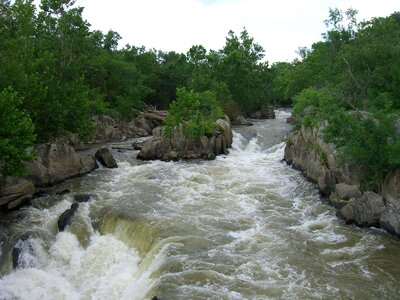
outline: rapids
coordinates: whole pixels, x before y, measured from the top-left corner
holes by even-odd
[[[335,211],[320,197],[315,185],[307,181],[299,172],[282,162],[284,147],[284,137],[291,127],[284,122],[289,113],[277,111],[277,120],[254,121],[254,127],[234,127],[234,143],[229,155],[219,157],[214,161],[164,162],[143,162],[135,160],[136,152],[114,152],[119,164],[119,169],[99,169],[83,178],[72,180],[56,188],[70,188],[71,194],[49,196],[33,200],[32,205],[17,212],[0,216],[0,299],[151,299],[155,294],[164,299],[352,299],[400,298],[400,244],[387,234],[377,229],[363,229],[346,225],[335,217]],[[57,232],[57,221],[62,212],[69,208],[76,194],[91,193],[91,202],[81,203],[72,223],[65,232]],[[18,269],[12,270],[11,252],[16,243],[21,250]]]

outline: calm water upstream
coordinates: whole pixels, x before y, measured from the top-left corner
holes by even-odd
[[[169,162],[143,162],[135,160],[136,152],[115,153],[120,165],[118,169],[99,169],[82,179],[69,181],[57,189],[68,188],[73,192],[63,196],[54,196],[33,200],[33,206],[8,215],[0,215],[0,299],[150,299],[156,295],[170,299],[400,299],[400,243],[378,229],[362,229],[346,225],[335,217],[335,210],[322,201],[315,186],[305,180],[301,174],[282,162],[284,145],[283,136],[291,127],[285,123],[287,113],[278,111],[276,120],[256,121],[253,127],[238,127],[234,129],[234,143],[229,155],[218,157],[215,161]],[[92,193],[92,201],[80,205],[72,225],[64,232],[58,233],[57,220],[61,213],[69,208],[76,193]],[[12,271],[11,249],[17,242],[23,250],[19,269]]]

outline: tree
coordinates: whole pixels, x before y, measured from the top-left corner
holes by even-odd
[[[10,88],[5,88],[0,94],[0,169],[0,182],[4,180],[6,176],[16,176],[24,174],[24,166],[23,162],[31,159],[34,157],[34,153],[28,149],[33,145],[35,140],[34,125],[28,115],[21,109],[22,99],[18,94]]]
[[[220,52],[221,61],[216,66],[217,77],[218,81],[225,82],[227,85],[234,101],[237,102],[245,113],[260,109],[270,103],[266,91],[266,86],[270,80],[270,73],[268,69],[268,63],[260,61],[264,58],[264,50],[261,46],[254,42],[254,38],[250,37],[246,29],[243,29],[238,38],[232,30],[228,34],[225,46]]]
[[[216,127],[216,120],[223,116],[222,110],[217,103],[215,93],[208,91],[200,93],[192,91],[188,91],[185,88],[177,89],[177,100],[170,105],[169,113],[165,121],[165,134],[170,137],[177,126],[183,126],[183,132],[186,138],[191,139],[199,138],[204,135],[212,135]]]

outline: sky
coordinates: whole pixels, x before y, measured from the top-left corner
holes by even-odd
[[[297,57],[296,51],[300,46],[311,47],[312,43],[322,40],[321,33],[325,32],[324,20],[328,18],[330,8],[338,8],[342,10],[353,8],[359,11],[358,20],[369,19],[373,17],[387,16],[396,11],[400,11],[400,0],[276,0],[272,1],[264,0],[112,0],[77,0],[77,5],[85,7],[83,17],[90,23],[92,30],[100,30],[105,33],[110,29],[119,33],[123,37],[118,46],[129,44],[137,47],[144,46],[148,49],[154,48],[158,50],[186,53],[194,45],[202,45],[207,49],[219,50],[225,45],[225,38],[230,30],[234,31],[238,36],[244,27],[252,38],[265,49],[266,60],[271,63],[279,61],[286,61],[290,62]]]

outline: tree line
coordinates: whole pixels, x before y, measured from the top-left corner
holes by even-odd
[[[122,122],[131,120],[137,111],[150,104],[162,110],[170,107],[174,113],[167,121],[169,128],[192,117],[194,121],[187,126],[188,136],[211,132],[210,118],[215,118],[223,112],[232,117],[244,115],[271,105],[293,105],[298,125],[326,124],[324,134],[327,141],[335,143],[344,160],[367,165],[367,183],[377,188],[385,174],[400,163],[399,123],[400,89],[400,13],[394,13],[388,17],[359,22],[355,19],[358,12],[352,9],[343,12],[336,9],[330,10],[323,39],[313,44],[310,49],[302,47],[297,51],[301,58],[290,62],[280,62],[269,65],[265,58],[265,51],[244,29],[238,34],[232,31],[228,32],[222,50],[208,50],[200,45],[194,45],[185,53],[169,52],[130,45],[118,47],[121,36],[112,29],[106,33],[91,29],[89,23],[82,18],[83,8],[74,6],[74,0],[42,0],[37,8],[32,0],[0,0],[0,178],[21,173],[21,161],[31,159],[30,145],[77,132],[82,138],[89,137],[94,130],[92,119],[94,115],[109,114]],[[190,104],[193,109],[182,110]]]
[[[219,50],[207,50],[201,45],[194,46],[185,54],[127,45],[121,49],[117,45],[121,38],[119,34],[111,30],[106,33],[90,29],[90,25],[82,16],[83,8],[74,6],[74,0],[42,0],[38,8],[32,0],[0,0],[0,81],[2,126],[0,156],[2,177],[13,174],[18,161],[31,157],[25,153],[26,146],[35,142],[43,142],[72,133],[78,133],[83,137],[88,137],[93,131],[92,116],[102,114],[108,114],[126,122],[134,117],[135,111],[149,104],[165,110],[177,98],[177,89],[185,88],[200,94],[209,91],[214,93],[219,106],[224,107],[232,113],[246,113],[269,104],[266,85],[271,80],[267,62],[263,62],[264,49],[255,42],[245,29],[238,35],[229,31],[224,48]],[[12,112],[16,118],[3,118]]]

